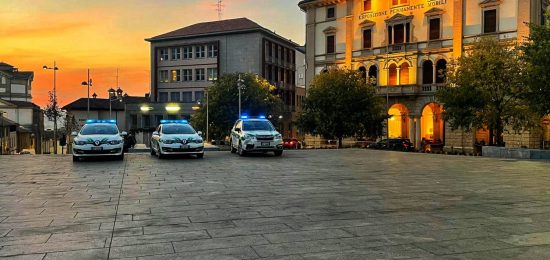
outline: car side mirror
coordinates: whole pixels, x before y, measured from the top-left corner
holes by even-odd
[[[241,131],[241,129],[239,128],[235,128],[235,131],[240,133]]]
[[[75,137],[79,134],[75,131],[73,131],[72,133],[71,131],[71,136]]]
[[[120,135],[122,136],[126,136],[129,134],[125,131],[123,131],[123,133],[122,131]]]
[[[154,136],[158,136],[160,134],[156,131],[155,131],[151,134]]]
[[[203,136],[203,135],[202,131],[198,131],[197,133],[199,136]]]

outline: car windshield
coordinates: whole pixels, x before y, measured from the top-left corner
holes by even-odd
[[[82,135],[115,135],[119,133],[118,128],[113,124],[92,124],[90,125],[85,125],[82,129],[80,133]]]
[[[243,130],[248,131],[273,131],[274,129],[272,125],[269,121],[244,121],[243,124]]]
[[[162,127],[162,133],[165,134],[195,134],[195,130],[189,125],[183,124],[167,124]]]

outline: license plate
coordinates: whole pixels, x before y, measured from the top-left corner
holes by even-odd
[[[263,147],[269,147],[270,145],[270,143],[268,142],[262,142],[261,145]]]
[[[101,147],[91,147],[91,150],[96,151],[100,151],[104,149]]]
[[[190,147],[187,145],[180,145],[180,149],[187,149]]]

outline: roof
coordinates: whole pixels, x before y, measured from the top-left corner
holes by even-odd
[[[109,99],[95,98],[90,98],[90,110],[104,110],[109,111]],[[64,106],[63,109],[70,110],[87,110],[88,104],[88,98],[81,98],[77,100]],[[124,111],[124,103],[117,101],[111,101],[111,107],[113,111]]]
[[[234,33],[239,33],[261,31],[268,33],[285,40],[297,46],[297,44],[261,26],[255,22],[247,18],[238,18],[234,19],[231,19],[199,23],[191,25],[166,33],[146,39],[146,41],[152,42],[166,40],[182,38],[187,38],[198,37],[208,35],[214,35]]]
[[[0,71],[13,77],[17,79],[33,79],[34,75],[34,72],[30,71],[19,71],[13,66],[4,62],[0,62]]]
[[[136,96],[127,96],[125,97],[124,98],[124,102],[127,103],[135,104],[136,103],[145,103],[150,102],[150,98],[146,97]]]
[[[23,107],[27,107],[36,108],[40,109],[41,108],[37,105],[31,102],[23,101],[7,100],[3,100],[5,101],[12,104],[17,106],[18,107],[22,108]]]
[[[17,123],[5,117],[0,117],[0,125],[4,125],[5,127],[8,126],[13,126],[17,125]]]

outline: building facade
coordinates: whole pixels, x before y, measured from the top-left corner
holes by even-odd
[[[526,23],[542,23],[544,5],[541,0],[354,0],[303,0],[298,5],[306,14],[306,81],[310,82],[314,76],[334,66],[360,71],[366,79],[376,84],[377,93],[387,99],[388,113],[391,116],[385,127],[389,138],[408,138],[419,147],[422,141],[441,143],[450,149],[474,148],[474,142],[488,142],[489,135],[482,130],[465,136],[452,130],[443,122],[442,114],[444,107],[436,99],[434,94],[440,88],[444,87],[444,73],[450,61],[464,55],[464,51],[480,36],[491,36],[503,40],[523,41],[529,34],[529,28]],[[540,138],[528,137],[513,142],[511,138],[509,145],[528,146],[535,146],[534,138],[540,145]]]
[[[31,88],[33,79],[34,77],[34,73],[29,71],[20,71],[16,68],[9,64],[0,61],[0,99],[19,101],[32,102]]]
[[[151,102],[168,103],[181,106],[177,113],[177,118],[188,118],[192,112],[192,107],[204,97],[206,89],[215,82],[220,74],[243,72],[260,75],[278,87],[277,93],[283,99],[285,106],[285,111],[283,127],[287,136],[297,132],[291,123],[296,109],[297,44],[269,30],[246,18],[233,19],[195,24],[180,29],[147,39],[151,44]],[[169,113],[161,111],[151,110],[148,114],[141,117],[167,117],[175,113]]]

